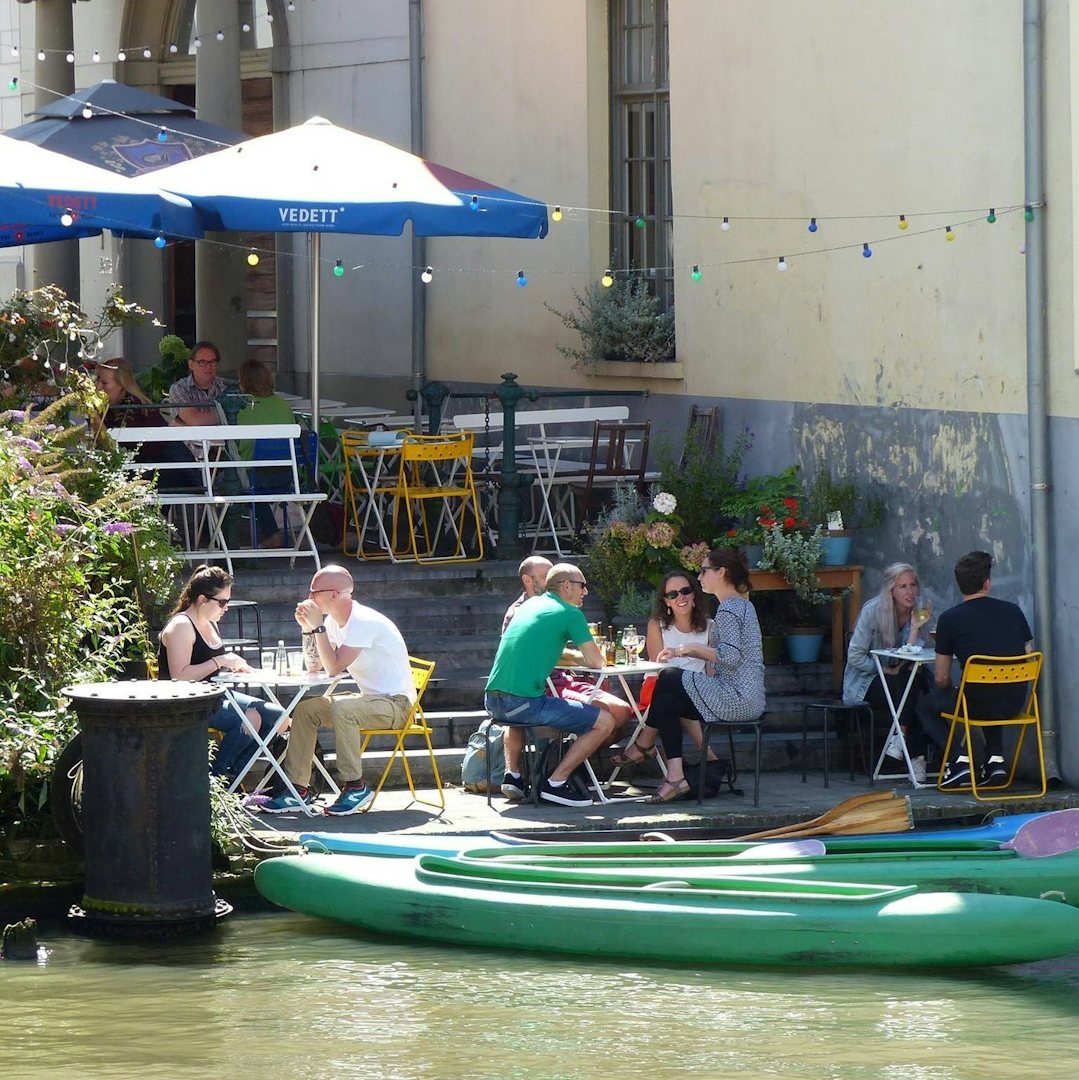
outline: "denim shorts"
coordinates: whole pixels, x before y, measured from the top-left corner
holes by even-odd
[[[499,691],[488,691],[485,696],[485,706],[496,722],[520,725],[544,726],[579,735],[589,732],[594,726],[600,711],[599,706],[579,701],[569,700],[548,696],[533,698],[519,696]]]

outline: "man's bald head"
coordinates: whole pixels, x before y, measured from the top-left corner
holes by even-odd
[[[354,584],[350,571],[341,566],[332,564],[322,567],[312,578],[310,589],[312,594],[330,591],[349,593],[353,592]]]
[[[519,576],[526,594],[530,596],[538,595],[545,591],[547,575],[552,565],[548,558],[533,555],[523,560],[519,567]]]

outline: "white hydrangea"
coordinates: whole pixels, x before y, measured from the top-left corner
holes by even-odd
[[[656,511],[663,514],[672,514],[676,510],[677,504],[677,500],[672,494],[664,492],[659,492],[655,497],[653,501],[653,506]]]

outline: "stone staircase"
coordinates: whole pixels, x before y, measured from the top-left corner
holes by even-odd
[[[435,676],[425,695],[425,705],[432,718],[440,767],[447,781],[457,779],[464,746],[479,722],[474,713],[482,709],[485,680],[497,647],[505,607],[520,593],[516,563],[492,561],[454,566],[424,566],[343,560],[356,581],[355,599],[386,614],[400,629],[411,654],[436,661]],[[831,697],[831,664],[770,665],[765,673],[769,712],[763,735],[763,768],[775,770],[801,765],[801,703]],[[234,596],[259,602],[263,648],[272,648],[280,638],[289,647],[299,647],[300,633],[292,615],[296,602],[307,595],[311,574],[310,564],[291,569],[284,567],[237,569]],[[430,775],[425,752],[409,752],[420,782]],[[820,731],[810,734],[810,766],[815,768],[822,745]],[[230,611],[221,627],[225,637],[236,635],[236,614]],[[588,603],[585,610],[590,619],[603,620],[598,603]],[[752,737],[748,734],[736,737],[739,755]],[[244,631],[250,633],[254,624],[246,615]],[[332,732],[323,743],[332,754]],[[841,759],[838,748],[831,755],[837,766]]]

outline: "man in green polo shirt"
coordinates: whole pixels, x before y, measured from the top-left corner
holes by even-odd
[[[546,681],[569,641],[580,650],[587,666],[602,668],[605,662],[589,631],[582,609],[587,583],[579,567],[562,562],[552,567],[546,577],[546,592],[523,603],[503,635],[487,684],[485,704],[494,721],[509,725],[504,742],[507,779],[519,778],[523,743],[522,725],[545,726],[578,735],[554,770],[540,785],[540,799],[566,806],[590,806],[592,799],[576,791],[567,781],[572,771],[613,736],[617,723],[610,713],[593,704],[545,695]]]

